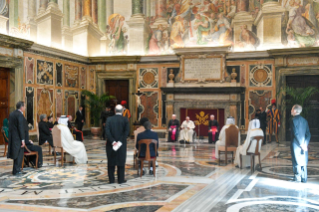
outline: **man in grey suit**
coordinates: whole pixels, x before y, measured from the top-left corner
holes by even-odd
[[[129,123],[127,118],[122,116],[123,110],[123,106],[117,105],[115,108],[116,115],[108,118],[106,122],[105,131],[107,140],[106,147],[106,151],[108,163],[108,168],[109,182],[113,184],[115,180],[114,178],[115,166],[117,166],[117,170],[118,182],[120,184],[125,183],[125,166],[127,150],[127,138],[129,134]],[[116,152],[112,147],[117,144],[118,140],[123,144]]]
[[[25,110],[25,104],[23,101],[19,101],[16,105],[16,110],[12,112],[9,116],[9,141],[7,158],[13,159],[14,161],[12,175],[25,174],[20,171],[21,170],[22,162],[24,154],[25,138],[25,132],[29,129],[25,129],[26,125],[25,124],[26,120],[24,116],[23,117],[23,113]]]
[[[307,183],[307,174],[308,152],[308,147],[310,140],[311,136],[307,120],[303,118],[300,114],[302,111],[302,107],[299,105],[294,105],[291,110],[291,114],[293,118],[290,124],[291,128],[291,135],[292,141],[290,146],[291,150],[292,161],[294,176],[294,181]]]

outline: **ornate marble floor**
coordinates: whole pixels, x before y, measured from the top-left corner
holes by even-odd
[[[48,155],[48,149],[44,148],[45,160],[45,166],[38,170],[28,168],[24,169],[27,173],[23,176],[17,177],[11,175],[12,161],[5,158],[0,158],[0,211],[104,211],[129,212],[133,211],[144,212],[163,211],[186,212],[227,211],[231,212],[236,211],[244,212],[253,211],[319,211],[319,143],[311,143],[310,147],[308,172],[309,178],[307,184],[291,182],[292,174],[290,151],[288,143],[277,144],[273,143],[262,147],[262,170],[258,169],[252,174],[249,169],[239,169],[230,164],[226,166],[219,166],[214,156],[214,145],[203,143],[189,145],[161,143],[159,153],[159,165],[156,178],[147,174],[140,179],[133,165],[133,146],[131,140],[128,149],[128,155],[126,169],[127,184],[108,184],[104,141],[100,141],[85,139],[89,159],[89,163],[85,165],[76,165],[68,164],[64,167],[53,165],[53,157]],[[0,154],[4,148],[0,147]]]

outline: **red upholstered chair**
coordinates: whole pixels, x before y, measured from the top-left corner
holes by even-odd
[[[150,163],[152,160],[153,170],[154,178],[156,175],[156,166],[155,164],[156,160],[156,155],[155,157],[151,157],[150,152],[150,148],[149,148],[151,143],[153,143],[155,146],[155,152],[157,156],[157,141],[152,139],[144,139],[139,141],[138,142],[138,153],[137,160],[140,160],[141,162],[141,168],[140,177],[142,177],[143,173],[144,161],[148,161],[149,162],[149,166],[150,168]],[[142,144],[146,145],[146,147],[145,158],[140,158],[141,146]]]
[[[5,157],[7,152],[7,148],[9,140],[5,134],[4,130],[2,129],[1,128],[1,132],[3,136],[3,142],[0,143],[1,145],[4,144],[5,146],[4,154],[3,157]]]
[[[27,147],[26,145],[25,148],[24,157],[28,157],[27,158],[29,164],[29,156],[34,156],[35,154],[36,158],[36,162],[35,167],[37,170],[38,166],[38,152],[34,151],[30,151]],[[22,165],[21,170],[22,171],[24,167],[24,158],[22,161]]]

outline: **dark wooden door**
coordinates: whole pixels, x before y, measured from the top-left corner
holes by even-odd
[[[1,86],[0,93],[0,129],[2,128],[3,122],[4,119],[9,117],[9,95],[10,77],[9,79],[10,74],[9,69],[1,68],[0,69],[0,88]],[[0,135],[0,144],[4,144],[3,136],[1,132]]]
[[[128,101],[127,102],[128,104],[129,100],[129,81],[127,80],[106,80],[105,83],[105,89],[106,93],[108,93],[113,96],[115,96],[115,99],[107,106],[111,106],[112,110],[113,110],[116,104],[120,104],[122,100]]]
[[[310,103],[312,106],[312,111],[311,116],[307,118],[311,134],[311,141],[319,141],[319,93],[311,97]],[[309,86],[313,86],[319,88],[319,75],[306,75],[302,76],[287,76],[286,81],[287,86],[297,88],[304,88]],[[290,140],[290,126],[289,122],[291,115],[291,108],[287,108],[286,111],[286,127],[287,131],[286,132],[286,136],[287,140]]]

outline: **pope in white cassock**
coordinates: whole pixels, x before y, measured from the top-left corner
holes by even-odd
[[[255,152],[255,150],[257,142],[256,140],[252,140],[253,137],[258,136],[264,136],[262,129],[260,129],[260,123],[259,119],[254,119],[249,122],[249,125],[246,139],[243,145],[238,146],[236,153],[234,164],[240,166],[240,153],[242,156],[242,165],[243,167],[247,167],[251,165],[250,158],[249,154],[247,157],[246,153],[250,143],[252,142],[252,143],[248,151],[249,152]],[[259,150],[260,152],[262,142],[260,142],[259,145]]]
[[[86,149],[83,143],[79,141],[74,140],[74,138],[70,131],[70,129],[68,127],[68,118],[65,116],[61,116],[59,119],[57,127],[60,129],[61,133],[61,140],[63,148],[63,149],[75,158],[75,162],[78,164],[82,164],[87,163],[88,159],[87,156]]]
[[[226,129],[230,127],[231,125],[235,125],[238,129],[238,125],[237,127],[235,124],[235,119],[232,117],[228,117],[226,121],[226,125],[224,125],[220,132],[219,136],[219,140],[216,142],[215,147],[215,156],[216,158],[220,157],[218,155],[218,147],[221,146],[225,146],[226,136]],[[240,130],[238,133],[238,147],[240,144]]]
[[[188,142],[192,141],[195,125],[193,121],[192,122],[188,116],[187,116],[185,121],[182,123],[181,128],[180,135],[180,139],[178,140],[183,140],[187,142]]]

